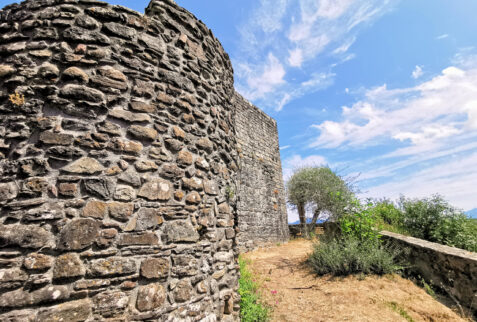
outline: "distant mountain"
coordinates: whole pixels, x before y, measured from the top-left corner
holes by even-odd
[[[300,224],[300,221],[299,220],[294,222],[290,222],[287,224],[291,225],[295,225]],[[311,218],[307,218],[307,223],[311,223]],[[325,221],[321,220],[317,220],[317,223],[322,223]]]
[[[468,216],[472,218],[476,218],[477,220],[477,208],[473,208],[475,209],[470,210],[466,212],[465,212]]]

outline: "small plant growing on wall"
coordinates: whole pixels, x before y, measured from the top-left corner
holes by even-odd
[[[228,200],[232,200],[235,194],[235,192],[233,188],[234,187],[229,186],[228,185],[225,189],[226,196]]]
[[[20,93],[16,92],[13,94],[9,95],[9,99],[12,104],[18,106],[23,106],[25,103],[25,98],[23,94],[18,94]]]

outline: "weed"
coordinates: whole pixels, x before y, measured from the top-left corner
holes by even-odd
[[[232,200],[235,194],[234,189],[232,187],[228,186],[226,186],[225,190],[227,199],[230,200]]]
[[[414,321],[410,315],[406,312],[404,308],[403,308],[397,303],[393,301],[394,302],[390,302],[386,303],[391,307],[391,309],[398,313],[409,322],[414,322]]]
[[[260,322],[269,320],[269,316],[270,310],[260,302],[260,294],[258,290],[258,284],[254,281],[252,273],[248,270],[247,266],[248,262],[240,256],[239,258],[240,273],[239,286],[239,293],[241,297],[240,308],[241,321],[248,322]]]

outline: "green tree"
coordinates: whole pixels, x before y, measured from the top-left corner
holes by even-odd
[[[327,167],[306,167],[296,170],[292,177],[288,181],[286,186],[287,190],[288,202],[296,207],[298,211],[301,225],[306,233],[306,224],[305,209],[307,205],[312,206],[314,210],[311,226],[314,226],[321,212],[326,212],[335,220],[342,216],[352,204],[354,198],[354,194],[350,183]]]

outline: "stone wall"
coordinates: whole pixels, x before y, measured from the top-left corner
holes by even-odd
[[[477,317],[477,254],[460,249],[426,241],[424,240],[384,231],[380,233],[382,234],[384,238],[389,240],[403,248],[410,249],[405,260],[411,264],[410,270],[414,273],[419,275],[432,285],[444,289],[459,301],[461,305],[471,308]]]
[[[257,246],[273,243],[287,241],[289,237],[288,223],[278,139],[277,122],[240,96],[237,93],[234,97],[233,103],[237,110],[236,118],[236,129],[238,145],[240,171],[237,182],[237,193],[238,197],[237,206],[238,231],[237,242],[241,250],[250,250]]]
[[[96,0],[30,0],[3,8],[0,15],[0,321],[153,320],[236,320],[238,312],[237,284],[236,209],[234,191],[238,166],[235,135],[233,74],[229,58],[207,27],[171,0],[153,0],[143,15],[120,6],[112,6]],[[284,212],[282,189],[277,176],[267,179],[267,174],[277,174],[279,162],[276,143],[261,139],[254,157],[251,153],[252,144],[244,144],[242,182],[247,178],[253,181],[252,190],[265,183],[264,196],[274,197],[275,210],[259,204],[243,217],[249,225],[257,211]],[[260,135],[277,130],[271,120],[253,110],[255,122],[262,118],[266,122]],[[257,236],[271,217],[267,212],[249,236]],[[262,162],[263,166],[255,175],[249,167]],[[275,234],[286,237],[281,230]]]

